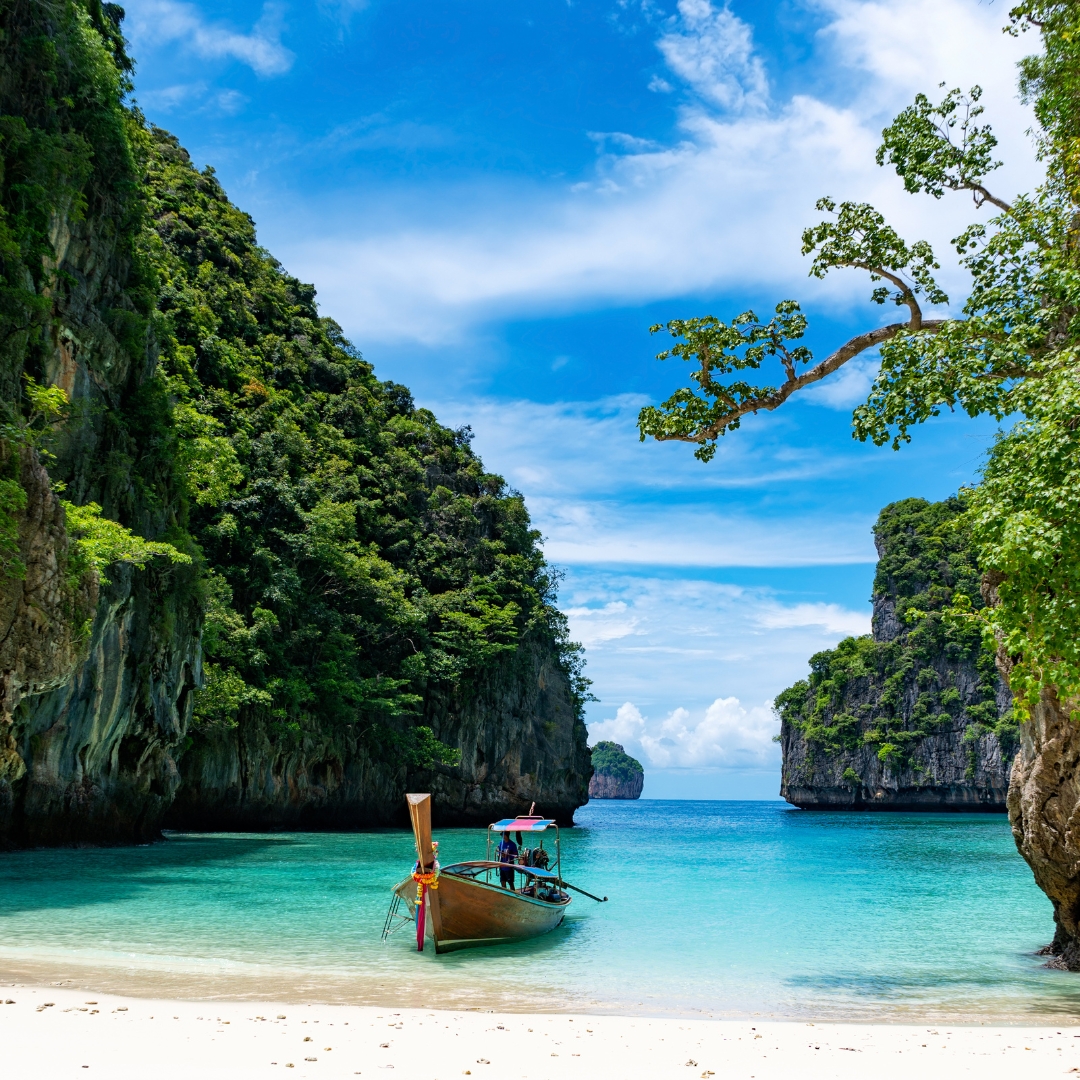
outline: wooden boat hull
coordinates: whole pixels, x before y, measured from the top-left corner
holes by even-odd
[[[552,904],[475,879],[444,874],[440,877],[438,889],[428,893],[432,903],[438,905],[439,917],[427,919],[427,935],[432,938],[438,954],[476,946],[508,943],[525,940],[548,932],[562,923],[568,903]],[[398,885],[395,891],[414,909],[417,889],[411,878]]]

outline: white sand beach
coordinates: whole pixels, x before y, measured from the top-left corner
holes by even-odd
[[[512,1014],[328,1005],[207,1002],[121,997],[39,986],[9,985],[0,990],[0,1058],[5,1076],[52,1078],[98,1076],[109,1080],[274,1077],[283,1079],[393,1076],[403,1080],[448,1080],[464,1076],[534,1080],[605,1078],[787,1080],[798,1077],[877,1078],[904,1077],[1046,1077],[1080,1073],[1080,1027],[850,1024],[697,1020],[578,1014]]]

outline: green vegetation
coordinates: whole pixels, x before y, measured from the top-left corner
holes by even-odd
[[[873,592],[892,601],[899,633],[893,640],[876,641],[870,636],[844,639],[836,648],[813,655],[810,676],[776,696],[776,708],[781,717],[802,731],[810,742],[828,751],[854,750],[863,745],[875,746],[880,761],[898,768],[908,763],[915,743],[938,730],[963,725],[968,742],[988,731],[997,735],[1006,758],[1015,753],[1019,731],[1013,713],[998,717],[994,652],[974,623],[947,616],[957,593],[978,595],[980,577],[963,503],[955,498],[936,503],[910,498],[884,508],[874,529],[880,553]],[[963,701],[955,677],[964,667],[975,675],[975,689]]]
[[[469,447],[469,432],[444,429],[429,411],[415,408],[406,388],[379,381],[333,321],[318,314],[314,290],[291,277],[257,244],[253,222],[230,204],[210,168],[198,173],[173,137],[154,128],[148,165],[148,209],[155,231],[150,248],[161,283],[159,308],[164,316],[161,369],[168,383],[179,442],[177,464],[186,485],[189,527],[206,557],[206,688],[197,696],[197,723],[232,725],[244,710],[264,712],[281,733],[364,723],[366,738],[430,760],[449,760],[430,743],[431,730],[417,727],[415,743],[400,747],[380,725],[385,718],[418,715],[431,688],[461,686],[532,633],[554,642],[582,694],[578,652],[566,641],[565,622],[553,605],[555,579],[546,566],[522,499],[484,469]]]
[[[998,604],[980,608],[977,589],[954,589],[953,610],[1002,646],[1011,663],[1010,688],[1030,705],[1043,689],[1080,701],[1080,429],[1077,424],[1080,310],[1080,9],[1075,3],[1036,0],[1012,8],[1008,33],[1037,32],[1044,50],[1020,65],[1020,96],[1035,107],[1037,148],[1048,173],[1045,185],[1008,203],[989,191],[987,177],[998,167],[992,130],[981,122],[980,89],[950,91],[936,104],[922,94],[885,129],[877,161],[894,168],[908,191],[942,198],[946,192],[969,192],[977,208],[989,205],[998,213],[967,228],[953,243],[971,277],[968,296],[956,318],[926,318],[921,305],[943,306],[947,299],[932,276],[938,266],[928,243],[906,243],[871,206],[823,198],[817,206],[827,217],[803,233],[803,252],[813,256],[813,277],[850,267],[870,274],[873,301],[905,309],[904,320],[859,334],[818,363],[801,343],[807,324],[795,301],[784,300],[769,323],[749,311],[726,324],[712,317],[673,321],[663,326],[678,342],[666,353],[697,362],[690,387],[680,389],[660,406],[641,410],[640,437],[691,442],[702,460],[712,458],[717,439],[751,413],[777,408],[798,390],[829,375],[858,354],[879,348],[882,368],[866,402],[854,414],[854,437],[897,448],[910,439],[909,429],[946,409],[1022,419],[993,446],[979,486],[964,494],[966,522],[979,565],[997,590]],[[742,377],[768,363],[779,365],[777,385],[752,385]]]
[[[141,248],[146,223],[139,164],[145,142],[138,115],[123,106],[131,68],[118,27],[123,10],[113,4],[19,0],[0,8],[0,472],[0,559],[5,576],[22,576],[17,520],[27,501],[18,479],[20,456],[29,449],[48,464],[56,489],[70,494],[65,506],[73,541],[64,577],[72,592],[86,573],[96,573],[106,585],[105,568],[116,561],[142,565],[160,555],[173,565],[191,564],[193,547],[175,512],[175,489],[167,430],[169,409],[162,382],[152,376],[155,280],[153,266]],[[58,358],[84,352],[98,385],[110,384],[108,392],[72,405],[65,390],[55,384]],[[64,262],[71,237],[94,242],[94,274]],[[87,614],[72,602],[71,615],[82,625]],[[144,532],[169,539],[145,540]]]
[[[102,517],[100,506],[94,502],[78,506],[66,501],[61,501],[65,511],[67,528],[74,541],[75,557],[69,572],[79,579],[84,568],[89,567],[95,571],[103,584],[110,584],[106,572],[107,568],[118,563],[127,563],[141,568],[154,557],[161,556],[173,563],[190,564],[192,557],[167,543],[150,541],[136,535],[118,523]]]
[[[609,776],[621,782],[629,781],[643,775],[643,767],[638,761],[626,753],[621,745],[608,741],[600,741],[592,749],[592,762],[595,773]]]
[[[124,53],[118,6],[94,0],[17,0],[0,11],[0,400],[10,415],[0,435],[0,559],[9,575],[18,571],[16,521],[25,501],[16,472],[18,433],[47,426],[54,454],[48,469],[70,501],[64,503],[75,556],[72,571],[105,574],[112,563],[155,564],[147,579],[161,594],[183,592],[204,612],[205,688],[196,694],[195,730],[258,720],[284,741],[348,732],[375,754],[420,767],[457,760],[422,721],[427,701],[463,694],[528,640],[552,649],[572,685],[579,712],[588,694],[581,649],[568,641],[564,617],[554,607],[556,576],[545,563],[522,499],[471,452],[469,431],[445,429],[400,386],[380,381],[333,320],[319,314],[314,288],[293,278],[257,243],[253,220],[230,203],[211,169],[196,170],[177,141],[125,104],[130,64]],[[94,243],[101,279],[58,260],[57,228]],[[57,383],[68,353],[91,370],[97,383],[70,407]]]

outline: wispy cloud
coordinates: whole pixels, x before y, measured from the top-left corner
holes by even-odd
[[[201,81],[190,83],[176,84],[139,93],[138,101],[143,107],[166,113],[181,109],[190,112],[208,112],[233,115],[240,111],[247,103],[249,98],[235,89],[216,89]]]
[[[632,487],[638,493],[706,495],[711,502],[722,490],[802,482],[842,476],[858,466],[850,456],[824,454],[819,447],[794,441],[782,415],[771,418],[769,426],[747,427],[737,438],[722,441],[713,466],[705,467],[686,452],[686,446],[642,444],[637,437],[636,421],[639,409],[650,400],[643,395],[621,394],[590,401],[541,402],[484,398],[445,399],[430,403],[442,420],[452,426],[471,425],[475,431],[475,448],[513,484],[533,497],[604,497]]]
[[[181,43],[202,59],[234,59],[248,66],[259,75],[268,77],[284,74],[293,64],[294,54],[280,42],[284,8],[278,3],[264,3],[261,17],[249,32],[238,31],[222,22],[208,22],[196,5],[178,0],[131,0],[125,6],[128,13],[127,30],[136,48],[160,46],[172,42]]]
[[[858,357],[848,362],[833,376],[806,389],[803,393],[803,401],[829,408],[846,411],[866,399],[880,367],[880,359],[875,353],[864,357]]]
[[[905,235],[931,239],[945,260],[944,281],[962,292],[963,280],[949,261],[949,241],[975,213],[964,197],[935,201],[907,196],[895,176],[874,166],[873,155],[883,123],[918,90],[979,82],[1008,167],[994,177],[1008,191],[1029,189],[1039,176],[1027,135],[1031,114],[1015,101],[1015,62],[1030,45],[1001,34],[1002,11],[965,0],[915,0],[900,6],[881,0],[822,0],[827,25],[819,36],[817,63],[842,74],[847,100],[801,95],[770,101],[763,66],[752,48],[751,29],[729,10],[701,0],[683,0],[677,18],[656,38],[672,82],[694,91],[693,103],[679,106],[679,137],[666,146],[639,145],[633,132],[608,137],[595,173],[564,186],[507,183],[501,188],[445,190],[418,212],[415,193],[408,193],[408,224],[396,224],[384,200],[368,219],[344,203],[334,211],[334,232],[320,237],[315,220],[304,238],[280,244],[290,268],[318,284],[323,302],[362,340],[441,342],[459,339],[478,323],[495,318],[733,288],[767,290],[843,307],[866,298],[867,283],[855,273],[808,284],[799,248],[800,229],[815,218],[814,200],[822,194],[873,201]]]
[[[707,0],[679,0],[675,27],[664,34],[657,43],[672,73],[683,80],[710,103],[732,111],[764,107],[768,97],[768,84],[762,60],[754,53],[751,28],[724,6],[717,9]]]
[[[738,440],[724,440],[716,461],[705,467],[677,444],[642,444],[636,437],[636,416],[644,397],[621,395],[592,402],[497,401],[483,398],[434,403],[438,416],[452,427],[470,423],[475,433],[474,445],[486,463],[526,495],[532,517],[545,536],[545,552],[555,563],[691,566],[787,566],[865,563],[874,561],[870,516],[829,507],[816,513],[763,516],[732,496],[755,489],[797,485],[852,475],[865,465],[867,454],[832,456],[793,440],[783,422],[748,428]]]
[[[573,638],[587,645],[588,672],[601,703],[589,708],[590,725],[611,719],[613,705],[628,700],[649,715],[667,715],[679,707],[701,715],[715,699],[733,697],[752,702],[765,702],[806,674],[808,658],[820,650],[833,647],[841,638],[869,631],[870,605],[857,612],[814,595],[814,576],[808,573],[801,590],[773,587],[766,573],[753,585],[710,579],[700,574],[600,568],[571,565],[559,595]]]
[[[783,629],[799,627],[821,627],[828,633],[858,636],[869,633],[871,628],[870,611],[856,612],[831,603],[803,603],[792,606],[775,605],[763,607],[756,616],[759,625],[768,629]]]
[[[694,567],[792,567],[870,563],[875,560],[870,535],[873,517],[827,514],[771,520],[745,513],[725,513],[707,505],[675,506],[658,509],[646,504],[629,504],[621,500],[587,501],[549,500],[534,496],[528,502],[545,537],[544,549],[549,559],[560,565],[620,565]]]

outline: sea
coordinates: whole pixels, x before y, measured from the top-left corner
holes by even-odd
[[[608,900],[601,904],[576,893],[564,923],[542,939],[439,956],[417,952],[411,927],[380,940],[393,885],[408,875],[414,858],[411,834],[401,829],[358,833],[174,834],[146,847],[22,851],[0,854],[0,982],[34,981],[117,992],[195,998],[341,1002],[429,1008],[604,1012],[704,1017],[972,1023],[1080,1021],[1080,975],[1050,970],[1037,951],[1053,937],[1052,910],[1017,853],[1004,815],[804,812],[778,802],[640,800],[589,803],[561,833],[565,879]],[[484,829],[436,829],[442,863],[485,856]]]

